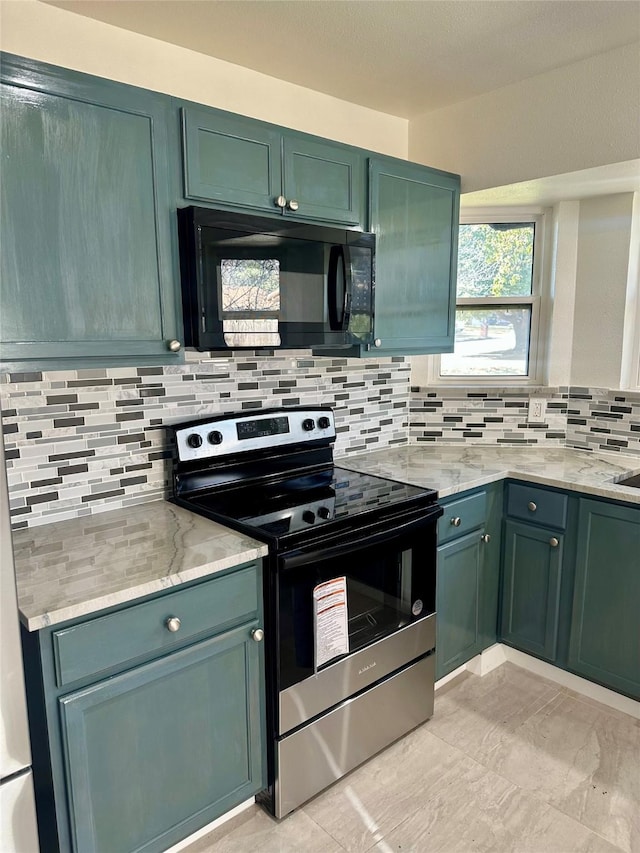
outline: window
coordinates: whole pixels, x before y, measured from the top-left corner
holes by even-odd
[[[540,306],[540,252],[542,240],[542,216],[512,216],[502,221],[495,217],[461,223],[459,233],[457,288],[454,352],[440,356],[438,378],[442,381],[484,381],[496,379],[521,383],[538,381],[537,348]]]

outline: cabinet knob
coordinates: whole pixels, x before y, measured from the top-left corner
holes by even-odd
[[[177,632],[181,626],[181,621],[179,617],[174,616],[167,618],[165,624],[168,630],[173,633]]]
[[[490,534],[484,534],[482,535],[481,536],[481,541],[488,544],[490,542],[491,538]]]
[[[296,199],[292,199],[288,201],[287,206],[289,210],[293,211],[297,211],[299,208],[299,203]]]
[[[554,548],[559,546],[559,540],[555,537],[551,537],[549,541],[550,546]]]
[[[454,517],[450,519],[450,524],[455,527],[459,527],[461,524],[461,518],[459,517]]]
[[[376,338],[373,343],[376,348],[378,348],[382,346],[382,342],[380,338]]]
[[[252,639],[256,642],[261,642],[264,637],[264,630],[261,628],[254,628],[251,632]]]
[[[179,352],[182,346],[180,341],[174,339],[167,342],[167,348],[172,352]]]
[[[527,506],[529,511],[534,512],[537,510],[537,504],[532,501],[530,502],[529,502]]]
[[[275,198],[274,202],[276,207],[283,209],[285,208],[287,204],[287,200],[284,196],[280,195],[279,196]]]

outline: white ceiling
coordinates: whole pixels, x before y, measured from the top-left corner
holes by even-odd
[[[46,0],[52,5],[250,68],[254,70],[393,115],[409,118],[639,40],[640,36],[640,0]]]
[[[462,194],[461,205],[465,209],[509,206],[514,207],[547,207],[566,199],[577,200],[602,195],[640,191],[640,160],[636,159],[558,175],[550,176],[533,180]]]

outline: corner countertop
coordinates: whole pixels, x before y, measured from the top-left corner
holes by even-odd
[[[20,619],[30,632],[79,617],[219,572],[266,555],[267,545],[165,501],[156,501],[127,508],[17,531],[13,535]],[[618,485],[616,481],[640,471],[640,458],[561,448],[521,448],[478,445],[419,445],[383,449],[354,457],[335,459],[338,466],[434,489],[443,498],[508,477],[640,505],[640,490]]]
[[[561,448],[499,447],[492,445],[418,445],[403,446],[335,460],[341,467],[438,490],[440,499],[506,478],[512,478],[640,505],[640,489],[620,485],[615,481],[640,472],[640,458],[636,457]]]
[[[13,537],[18,604],[21,620],[30,632],[85,615],[210,575],[266,555],[268,550],[266,545],[165,501],[155,501],[127,508],[16,531]]]

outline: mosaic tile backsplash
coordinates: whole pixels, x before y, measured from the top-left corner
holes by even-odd
[[[315,358],[304,351],[282,355],[245,354],[232,358],[205,359],[189,352],[187,364],[164,367],[116,368],[3,375],[0,384],[11,511],[14,528],[36,525],[166,497],[170,487],[170,469],[166,425],[209,415],[289,405],[326,404],[335,408],[337,436],[335,455],[344,455],[408,442],[410,360],[400,357],[370,360]]]
[[[543,389],[521,388],[428,388],[412,387],[410,401],[410,438],[412,443],[431,442],[524,445],[550,444],[565,445],[569,389],[547,387]],[[538,423],[528,423],[529,398],[538,395],[546,400],[543,419]]]
[[[567,412],[567,445],[592,450],[621,452],[625,454],[640,455],[640,391],[624,391],[605,389],[572,387]]]
[[[338,434],[335,451],[337,457],[400,444],[429,442],[524,445],[549,444],[640,455],[640,392],[579,388],[423,388],[410,386],[410,359],[400,357],[371,360],[314,358],[306,351],[269,355],[252,353],[230,358],[204,359],[196,353],[187,353],[187,364],[168,367],[117,368],[4,375],[0,379],[0,391],[13,523],[16,528],[36,525],[166,497],[170,487],[170,457],[164,425],[220,413],[288,405],[329,404],[335,409]],[[546,399],[543,421],[533,424],[527,422],[529,398],[536,396]]]

